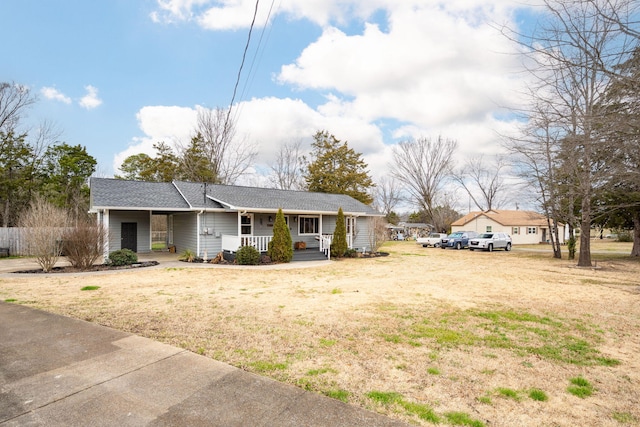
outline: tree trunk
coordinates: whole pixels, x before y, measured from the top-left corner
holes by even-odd
[[[591,267],[592,265],[591,261],[590,244],[591,216],[590,211],[591,197],[585,196],[582,201],[582,211],[580,229],[580,242],[578,266],[581,267]]]
[[[640,212],[636,212],[633,219],[634,229],[634,235],[633,244],[631,252],[631,256],[640,256]]]
[[[549,230],[551,230],[550,234],[550,238],[552,246],[553,252],[553,257],[561,260],[561,250],[559,237],[557,223],[554,218],[553,226],[549,216],[547,214],[547,225]]]
[[[8,227],[9,223],[10,202],[9,199],[10,198],[7,198],[7,199],[5,202],[3,220],[3,227]]]

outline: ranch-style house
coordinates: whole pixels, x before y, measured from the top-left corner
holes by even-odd
[[[348,247],[362,251],[369,247],[373,218],[383,216],[372,208],[347,195],[211,184],[179,181],[169,182],[147,182],[100,178],[90,178],[90,211],[96,214],[98,223],[103,225],[108,232],[108,240],[104,254],[127,247],[135,252],[150,252],[152,248],[152,216],[163,215],[167,222],[167,245],[180,252],[190,250],[199,257],[210,258],[221,252],[235,253],[239,247],[249,245],[256,247],[261,252],[266,252],[273,233],[273,227],[277,211],[281,208],[291,233],[292,241],[299,247],[320,250],[327,253],[335,227],[338,209],[342,208],[345,217]]]

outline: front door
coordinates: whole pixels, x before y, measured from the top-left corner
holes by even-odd
[[[137,252],[137,223],[121,223],[121,249],[129,249],[133,251],[133,252]]]

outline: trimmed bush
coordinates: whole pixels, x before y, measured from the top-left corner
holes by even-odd
[[[138,261],[137,254],[129,249],[123,249],[114,251],[109,254],[109,259],[108,263],[114,266],[124,266],[133,264]]]
[[[346,252],[348,248],[346,236],[346,227],[344,214],[342,208],[339,208],[336,221],[336,226],[334,231],[333,238],[331,246],[331,256],[335,258],[340,258],[344,257]]]
[[[290,231],[286,223],[282,209],[278,209],[273,229],[273,237],[269,244],[267,253],[273,262],[280,263],[289,263],[293,257],[293,246]]]
[[[89,270],[97,260],[103,253],[106,232],[102,226],[93,222],[84,222],[71,229],[66,230],[63,236],[63,252],[72,266],[81,270]]]
[[[242,246],[236,253],[235,258],[237,263],[241,265],[258,265],[260,262],[260,254],[258,250],[252,246]]]

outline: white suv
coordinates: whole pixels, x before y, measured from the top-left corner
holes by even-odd
[[[485,233],[471,239],[470,238],[469,247],[471,251],[478,249],[492,251],[495,249],[503,249],[510,252],[512,244],[512,239],[507,233],[499,232],[493,233]]]

